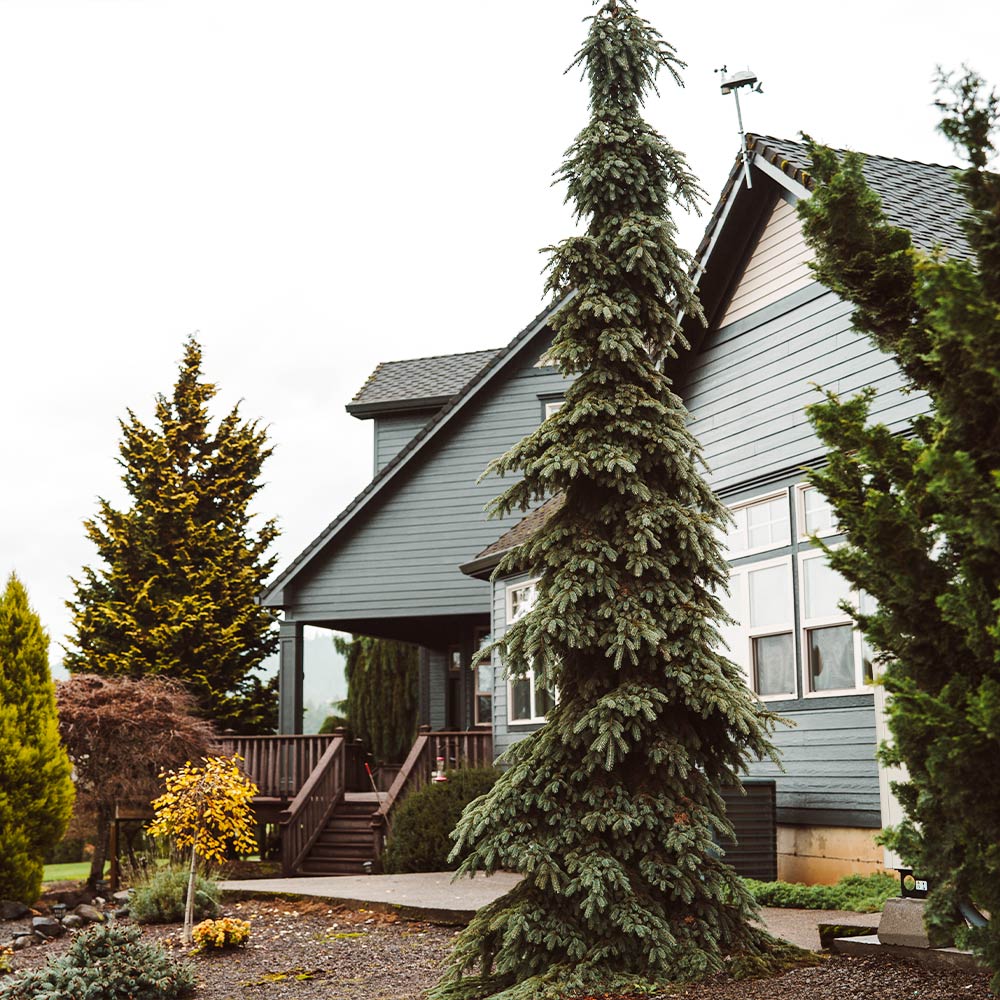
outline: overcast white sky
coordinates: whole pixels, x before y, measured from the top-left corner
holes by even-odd
[[[268,423],[275,447],[259,509],[281,521],[280,562],[288,562],[360,490],[371,475],[371,424],[348,417],[343,407],[379,361],[502,346],[541,308],[540,247],[570,234],[572,221],[550,176],[586,117],[586,93],[576,74],[563,75],[583,37],[591,0],[470,0],[334,2],[231,0],[0,0],[0,470],[0,575],[16,569],[56,643],[68,630],[69,576],[94,557],[80,526],[101,496],[120,501],[117,421],[128,407],[148,418],[155,393],[171,390],[184,337],[197,330],[204,348],[206,375],[222,387],[218,412],[242,398],[244,414]],[[648,105],[648,119],[687,155],[714,202],[738,148],[733,100],[721,97],[712,68],[753,66],[766,90],[743,101],[747,129],[792,138],[802,129],[831,144],[927,161],[953,162],[952,152],[934,132],[931,79],[936,63],[955,68],[965,60],[1000,84],[1000,4],[845,0],[835,5],[639,0],[639,7],[688,62],[685,91],[664,80],[663,98]],[[686,246],[696,246],[705,222],[691,219],[681,228]]]

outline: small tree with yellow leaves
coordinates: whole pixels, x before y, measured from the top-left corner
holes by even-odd
[[[240,766],[242,757],[203,757],[204,766],[196,766],[188,762],[180,770],[164,772],[161,776],[165,781],[166,792],[152,802],[155,818],[148,831],[155,836],[171,836],[179,850],[191,848],[190,864],[183,933],[184,945],[192,944],[192,933],[196,870],[199,856],[207,861],[223,862],[229,849],[244,852],[254,851],[256,844],[253,829],[254,818],[251,803],[258,790]]]

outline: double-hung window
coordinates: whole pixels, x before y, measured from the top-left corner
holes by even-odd
[[[825,496],[815,487],[806,485],[797,488],[798,509],[797,514],[800,540],[816,536],[822,537],[841,533],[831,506]]]
[[[534,669],[529,669],[525,674],[508,679],[508,718],[511,723],[527,723],[544,722],[546,716],[555,703],[551,692],[536,683]],[[537,597],[537,581],[529,581],[524,583],[508,586],[506,596],[508,625],[513,624],[530,611]]]
[[[788,698],[796,696],[796,681],[791,556],[786,556],[735,568],[731,571],[729,599],[726,603],[727,610],[738,623],[723,630],[723,636],[731,657],[744,671],[751,688],[764,699]]]
[[[872,677],[871,656],[867,651],[860,632],[855,628],[853,616],[840,607],[842,601],[855,608],[861,606],[867,609],[867,596],[862,597],[839,573],[829,566],[825,552],[817,550],[800,554],[802,648],[805,661],[805,688],[808,695],[843,693],[862,689]]]

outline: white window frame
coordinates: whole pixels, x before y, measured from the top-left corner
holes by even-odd
[[[526,725],[546,722],[546,716],[536,714],[536,696],[535,673],[533,669],[529,670],[515,678],[507,676],[507,720],[509,725]],[[508,627],[528,613],[534,605],[537,595],[538,578],[534,578],[506,585],[505,602],[506,622]],[[513,705],[513,684],[515,680],[529,682],[529,696],[532,716],[514,718],[512,713]],[[515,619],[513,613],[513,592],[529,587],[535,588],[531,601]]]
[[[797,536],[799,541],[807,541],[814,537],[827,538],[843,534],[842,529],[837,525],[823,531],[809,534],[806,523],[805,496],[810,491],[819,492],[816,487],[806,483],[796,484],[795,508],[797,527]]]
[[[474,724],[478,727],[493,727],[493,710],[495,699],[495,676],[496,672],[494,659],[494,655],[491,651],[489,659],[479,662],[473,669],[474,674],[473,691],[473,708]],[[491,685],[489,691],[479,688],[479,670],[486,665],[490,667],[491,677]],[[479,715],[479,699],[481,695],[490,695],[490,719],[481,719]],[[490,638],[489,632],[485,631],[475,635],[476,654]]]
[[[544,402],[544,419],[548,419],[564,405],[566,399],[562,398],[560,399],[548,400]]]
[[[789,511],[788,528],[788,538],[783,542],[775,543],[738,550],[732,550],[726,549],[725,553],[728,560],[732,560],[791,546],[793,538],[790,509]],[[729,506],[730,513],[734,515],[755,505],[783,498],[788,505],[788,487],[740,501]],[[747,537],[749,545],[749,527],[747,527]]]
[[[730,577],[741,576],[741,605],[739,619],[742,644],[742,658],[732,657],[743,670],[748,687],[763,702],[795,700],[798,696],[797,691],[777,694],[763,695],[756,690],[753,644],[754,639],[775,635],[789,635],[792,640],[793,676],[797,674],[794,613],[794,582],[792,576],[792,555],[782,556],[730,568]],[[751,626],[749,574],[755,571],[779,567],[784,567],[788,575],[789,591],[787,621],[775,622],[762,626]]]
[[[863,638],[854,617],[839,610],[837,614],[811,618],[806,618],[805,563],[810,560],[826,558],[826,551],[818,548],[811,551],[799,552],[798,557],[800,624],[800,641],[802,653],[801,674],[803,697],[809,699],[846,696],[869,692],[872,688],[865,682],[863,670]],[[852,647],[854,659],[855,687],[841,688],[818,691],[810,690],[809,633],[812,629],[848,625],[852,628]],[[849,599],[856,610],[859,604],[859,595],[857,589],[852,587],[849,593]]]

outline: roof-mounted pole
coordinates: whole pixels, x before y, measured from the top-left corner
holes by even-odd
[[[725,65],[714,72],[723,74],[721,88],[721,93],[725,95],[732,93],[734,97],[737,111],[740,140],[740,151],[747,187],[751,189],[752,183],[749,162],[749,158],[738,93],[740,88],[749,86],[752,92],[762,93],[762,87],[756,76],[749,68],[736,72],[731,76],[726,76],[728,71]]]

